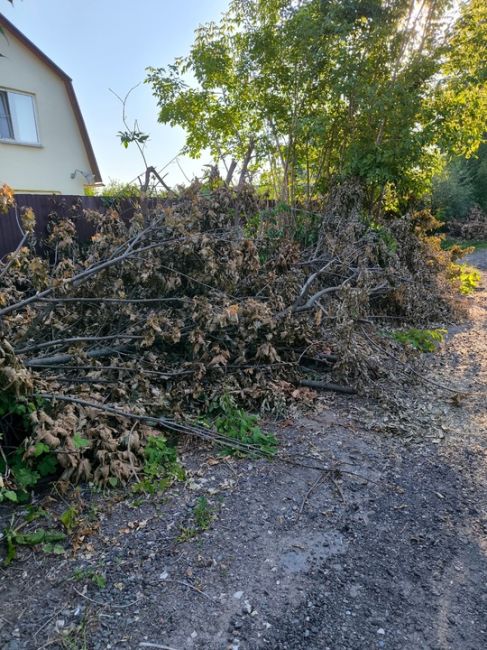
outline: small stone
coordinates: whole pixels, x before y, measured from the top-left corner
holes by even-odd
[[[239,600],[242,598],[244,592],[242,591],[238,591],[233,594],[233,598]]]
[[[382,628],[380,628],[377,630],[377,634],[380,635],[385,635],[385,630]]]

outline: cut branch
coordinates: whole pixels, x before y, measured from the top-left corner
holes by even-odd
[[[63,346],[85,342],[97,342],[114,340],[118,339],[139,340],[143,339],[143,336],[126,334],[114,334],[116,335],[102,336],[96,336],[74,337],[49,341],[31,345],[23,348],[15,349],[16,354],[23,354],[41,349],[60,345]]]
[[[302,380],[298,383],[302,386],[313,388],[318,390],[322,390],[331,391],[348,394],[356,394],[357,392],[354,388],[333,383],[319,381],[309,380]]]
[[[76,355],[66,354],[57,355],[48,357],[40,357],[24,361],[25,367],[30,368],[54,366],[66,364],[76,359]],[[114,347],[104,347],[88,351],[85,353],[85,357],[94,359],[110,357],[126,351],[129,347],[125,346]]]

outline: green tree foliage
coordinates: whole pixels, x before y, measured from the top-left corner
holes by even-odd
[[[287,201],[305,193],[308,198],[328,190],[338,177],[355,176],[361,178],[369,191],[370,204],[380,210],[390,199],[406,201],[427,191],[438,165],[440,148],[467,153],[478,147],[485,125],[485,74],[486,6],[483,0],[468,0],[452,31],[446,23],[454,3],[448,0],[303,0],[234,0],[221,21],[199,27],[190,53],[164,68],[149,68],[147,82],[151,84],[159,106],[159,121],[183,127],[187,132],[186,152],[196,158],[207,148],[217,163],[227,161],[227,182],[234,180],[236,168],[240,168],[239,184],[256,172],[274,195]],[[462,107],[468,100],[473,102],[466,119],[460,124]]]
[[[438,82],[436,101],[433,117],[436,117],[437,140],[448,149],[467,158],[474,154],[485,139],[487,120],[487,3],[483,0],[468,0],[461,5],[461,14],[455,25],[447,47],[447,56],[442,71],[443,75]]]
[[[445,167],[441,174],[434,178],[433,182],[432,203],[435,211],[443,220],[458,219],[462,219],[466,217],[475,202],[475,194],[474,181],[466,160],[462,158],[455,158],[450,164]]]
[[[482,144],[475,155],[468,158],[458,156],[453,158],[445,167],[441,174],[434,178],[432,201],[433,207],[440,217],[446,220],[466,218],[473,205],[479,205],[487,214],[487,144]]]

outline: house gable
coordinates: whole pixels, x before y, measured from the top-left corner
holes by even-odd
[[[11,144],[1,141],[0,172],[2,182],[9,182],[9,176],[18,179],[22,167],[25,177],[34,179],[29,183],[33,187],[25,187],[26,183],[15,183],[19,190],[35,191],[42,184],[42,191],[59,191],[63,193],[81,193],[72,189],[76,186],[70,177],[76,169],[92,172],[95,182],[101,182],[101,176],[82,115],[76,98],[70,77],[64,72],[0,13],[0,25],[6,36],[1,52],[6,56],[0,58],[0,88],[7,91],[31,94],[36,106],[39,128],[39,144],[37,152],[34,146],[25,147],[18,143]],[[56,185],[51,179],[62,178]]]

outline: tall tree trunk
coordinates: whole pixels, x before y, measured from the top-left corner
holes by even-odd
[[[230,185],[236,168],[237,166],[237,162],[234,158],[232,160],[229,167],[227,171],[227,174],[225,180],[226,185]]]
[[[246,176],[248,171],[248,167],[250,163],[254,150],[255,146],[255,142],[254,138],[251,138],[248,145],[247,150],[244,157],[237,187],[239,189],[244,185]]]

